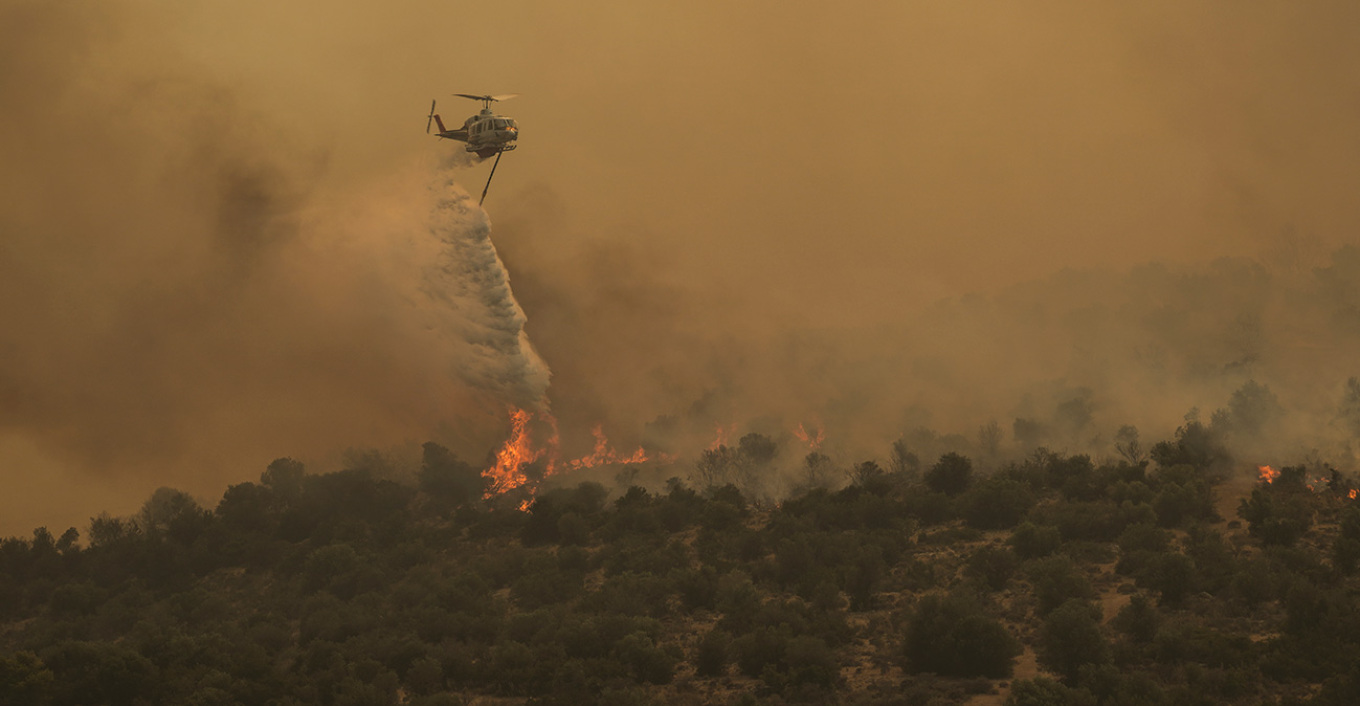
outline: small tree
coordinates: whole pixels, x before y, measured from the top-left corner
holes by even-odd
[[[695,467],[694,481],[699,488],[706,490],[731,484],[736,481],[737,457],[735,450],[725,445],[721,445],[716,448],[703,450]]]
[[[983,546],[974,551],[969,558],[965,571],[967,575],[979,581],[993,591],[1002,590],[1018,568],[1019,560],[1015,553],[1005,548],[989,546]]]
[[[993,476],[974,485],[960,499],[961,513],[965,521],[972,527],[993,530],[1014,527],[1035,504],[1035,497],[1026,484],[999,476]]]
[[[1061,534],[1056,527],[1039,525],[1029,522],[1024,522],[1015,528],[1008,542],[1018,556],[1024,559],[1032,559],[1051,555],[1060,547],[1062,539]]]
[[[1075,599],[1089,599],[1094,597],[1095,593],[1088,579],[1068,557],[1060,555],[1031,561],[1027,566],[1026,573],[1033,586],[1035,596],[1038,602],[1037,610],[1042,616]]]
[[[903,439],[898,439],[892,444],[889,462],[889,471],[901,475],[914,481],[914,476],[920,472],[920,461],[917,455],[910,451],[907,442]]]
[[[1287,468],[1282,470],[1281,479],[1276,482],[1281,487],[1263,486],[1253,489],[1251,497],[1240,502],[1237,514],[1249,523],[1249,533],[1268,545],[1291,546],[1308,531],[1312,524],[1312,511],[1303,492],[1291,488],[1284,484],[1284,471],[1291,471],[1295,469]]]
[[[999,424],[994,419],[987,424],[979,427],[978,436],[979,448],[986,457],[990,459],[994,459],[1000,454],[1000,448],[1003,437],[1003,432]]]
[[[433,497],[452,504],[460,504],[479,498],[484,491],[485,481],[478,470],[458,459],[456,455],[441,445],[430,442],[423,445],[422,465],[416,476],[422,491]]]
[[[1115,435],[1115,447],[1117,452],[1132,465],[1137,465],[1143,462],[1147,457],[1146,451],[1141,445],[1137,428],[1130,425],[1123,425]]]
[[[1129,604],[1120,609],[1111,622],[1113,628],[1126,635],[1133,641],[1141,643],[1148,643],[1155,637],[1160,623],[1160,616],[1156,607],[1146,595],[1140,593],[1131,597]]]
[[[1215,413],[1213,418],[1214,426],[1225,426],[1228,430],[1244,435],[1254,436],[1258,434],[1268,425],[1282,416],[1283,410],[1276,397],[1267,386],[1250,379],[1240,388],[1233,393],[1225,410],[1219,410],[1227,414]]]
[[[932,490],[952,496],[958,495],[968,488],[972,479],[972,463],[968,458],[953,452],[942,455],[937,463],[926,473],[925,481]]]
[[[1223,445],[1220,434],[1192,418],[1183,426],[1176,429],[1174,441],[1163,441],[1155,444],[1150,453],[1151,458],[1162,468],[1169,468],[1179,465],[1188,465],[1202,472],[1231,463],[1231,455]]]
[[[1360,561],[1360,509],[1352,505],[1348,505],[1342,512],[1340,520],[1340,532],[1333,546],[1333,565],[1342,575],[1349,575],[1354,573]]]
[[[270,463],[266,470],[261,475],[261,484],[271,489],[283,502],[290,502],[301,496],[305,470],[304,464],[290,458],[279,458]]]
[[[711,677],[724,675],[728,668],[731,639],[729,634],[716,628],[708,631],[700,640],[695,652],[694,663],[697,675]]]
[[[0,704],[18,706],[22,705],[48,703],[54,679],[54,675],[33,652],[17,652],[8,655],[0,656]]]
[[[833,463],[829,457],[823,454],[814,451],[807,454],[804,459],[805,485],[809,488],[824,488],[830,486],[835,475]]]
[[[1073,689],[1051,679],[1041,676],[1030,680],[1018,680],[1013,683],[1010,695],[1005,702],[1005,706],[1095,706],[1097,699],[1086,689]]]
[[[1100,629],[1100,608],[1084,600],[1074,599],[1064,603],[1049,614],[1043,625],[1038,656],[1041,665],[1060,675],[1069,683],[1075,680],[1081,667],[1090,664],[1103,664],[1109,660],[1109,647]]]
[[[998,622],[986,615],[976,601],[964,595],[956,594],[945,597],[928,595],[921,599],[909,619],[904,644],[904,651],[910,672],[930,672],[944,676],[967,677],[1007,678],[1012,674],[1014,658],[1022,651],[1019,642]]]

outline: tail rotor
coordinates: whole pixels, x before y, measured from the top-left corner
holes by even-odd
[[[427,135],[430,131],[430,127],[435,115],[434,111],[435,111],[436,100],[432,100],[432,104],[431,106],[430,113],[427,119]]]

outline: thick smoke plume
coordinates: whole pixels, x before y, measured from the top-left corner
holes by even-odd
[[[1351,458],[1357,347],[1353,318],[1360,156],[1357,4],[1337,0],[1244,7],[1209,0],[1112,5],[1058,0],[990,7],[967,3],[875,3],[834,13],[701,1],[662,7],[615,0],[529,10],[505,23],[506,4],[469,5],[456,13],[430,0],[390,7],[349,1],[188,0],[183,3],[0,1],[0,447],[6,532],[130,510],[161,484],[212,498],[281,455],[301,457],[319,471],[344,448],[444,442],[475,462],[505,438],[508,405],[535,405],[547,375],[519,334],[524,330],[553,367],[551,394],[565,460],[590,453],[596,423],[614,446],[694,456],[719,436],[759,432],[780,441],[779,462],[794,474],[807,448],[793,430],[822,430],[822,450],[843,466],[888,454],[903,439],[923,458],[953,447],[982,458],[1042,445],[1109,454],[1123,426],[1137,426],[1145,445],[1169,436],[1191,411],[1231,432],[1242,459]],[[520,92],[504,109],[522,124],[521,148],[502,163],[491,191],[496,243],[528,322],[505,297],[479,212],[444,187],[449,177],[433,156],[459,149],[423,134],[428,99],[461,118],[453,92]],[[442,216],[469,239],[431,237]],[[478,191],[486,166],[463,172]]]
[[[227,483],[253,478],[272,458],[294,455],[323,470],[347,447],[393,447],[436,439],[476,458],[504,434],[506,408],[541,404],[549,374],[523,335],[524,319],[490,239],[486,216],[454,181],[461,172],[418,156],[359,182],[334,178],[327,146],[270,120],[242,103],[235,92],[175,60],[177,51],[145,34],[157,21],[117,4],[83,7],[46,3],[6,3],[0,15],[0,185],[7,193],[0,211],[0,443],[5,470],[0,532],[24,532],[39,524],[82,524],[99,510],[126,511],[162,484],[215,498]]]

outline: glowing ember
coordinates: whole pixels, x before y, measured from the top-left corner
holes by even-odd
[[[1259,476],[1259,481],[1268,484],[1273,483],[1274,480],[1279,477],[1280,472],[1267,465],[1258,466]]]
[[[818,450],[824,440],[824,431],[820,428],[816,428],[815,434],[810,434],[800,422],[794,433],[798,438],[808,445],[810,450],[814,451]]]
[[[514,409],[511,414],[512,429],[510,437],[496,455],[496,464],[481,474],[490,481],[485,497],[491,497],[522,486],[528,481],[523,468],[543,456],[543,451],[532,447],[528,426],[532,415],[523,409]]]
[[[1356,499],[1357,495],[1357,489],[1350,489],[1348,492],[1348,498],[1352,500]]]

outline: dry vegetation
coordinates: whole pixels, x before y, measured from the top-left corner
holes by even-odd
[[[592,483],[541,491],[525,513],[511,494],[483,501],[481,475],[434,444],[414,485],[382,479],[363,467],[314,477],[286,458],[272,464],[259,482],[233,486],[211,512],[177,491],[161,489],[135,518],[96,518],[83,545],[76,531],[1,542],[0,704],[360,704],[795,703],[1008,705],[1354,703],[1360,631],[1354,596],[1360,551],[1360,510],[1350,504],[1348,479],[1305,467],[1284,468],[1271,484],[1223,480],[1237,472],[1211,432],[1191,424],[1143,460],[1103,464],[1041,450],[982,474],[965,457],[948,453],[929,466],[859,464],[844,488],[806,487],[778,505],[756,506],[733,484],[696,491],[677,479],[652,491],[635,486],[611,491]],[[713,479],[756,477],[772,446],[755,435],[704,456]]]

